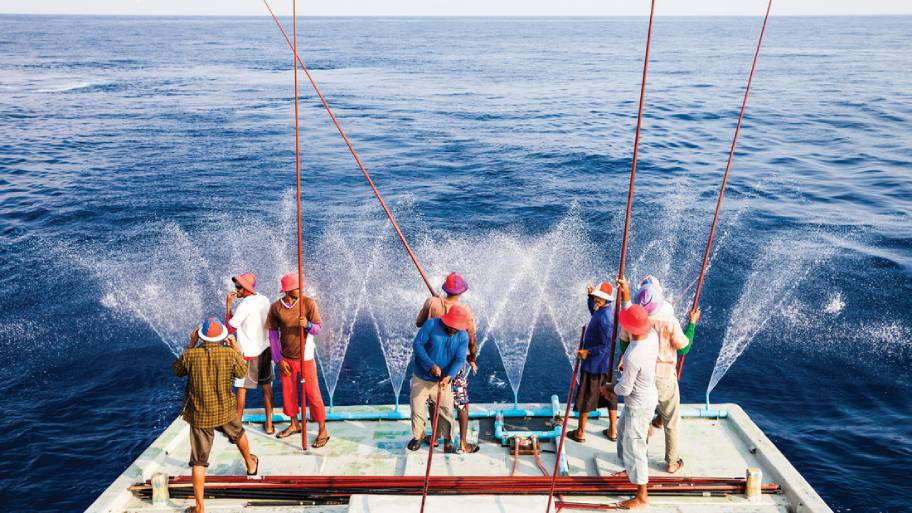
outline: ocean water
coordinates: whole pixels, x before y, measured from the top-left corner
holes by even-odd
[[[291,54],[269,18],[0,17],[0,351],[6,364],[0,367],[0,502],[11,511],[81,511],[177,416],[184,386],[168,370],[183,337],[206,314],[222,315],[228,276],[252,269],[270,296],[293,260],[293,120]],[[912,153],[912,18],[771,18],[770,23],[733,169],[717,247],[703,293],[703,316],[681,385],[684,402],[701,402],[712,377],[712,401],[740,403],[836,512],[909,511],[907,463],[912,455]],[[303,56],[436,282],[450,269],[464,270],[486,336],[471,394],[476,401],[538,401],[566,393],[570,372],[568,350],[585,315],[582,286],[616,274],[647,20],[641,19],[302,19],[300,49]],[[629,252],[630,279],[654,273],[669,285],[682,313],[687,307],[760,24],[760,18],[658,18],[655,27]],[[335,404],[390,403],[407,367],[409,324],[426,291],[382,220],[368,188],[312,92],[302,85],[301,118],[307,282],[327,311],[328,334],[320,353],[324,385],[332,388]]]

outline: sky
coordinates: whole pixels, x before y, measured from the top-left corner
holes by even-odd
[[[338,0],[331,2],[298,1],[298,14],[304,16],[613,16],[648,15],[649,0]],[[250,16],[265,15],[265,10],[261,0],[0,0],[0,13],[33,14],[88,14],[145,15],[213,15]],[[773,15],[869,15],[912,14],[912,0],[773,0]],[[689,15],[763,15],[767,0],[657,0],[656,15],[684,16]],[[278,13],[290,13],[292,0],[269,0]]]

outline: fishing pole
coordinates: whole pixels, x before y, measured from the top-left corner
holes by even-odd
[[[723,177],[707,242],[705,249],[700,272],[697,282],[691,308],[692,314],[699,309],[699,301],[706,272],[708,267],[712,246],[726,190],[729,173],[731,168],[751,86],[771,8],[772,0],[769,0],[764,19],[756,47],[755,53],[745,89],[738,119],[732,140],[730,150]],[[677,378],[680,380],[686,355],[682,355],[677,364]]]

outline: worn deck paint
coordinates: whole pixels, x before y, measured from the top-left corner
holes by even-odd
[[[776,482],[784,487],[784,495],[766,495],[754,501],[736,495],[724,497],[653,497],[650,511],[692,513],[702,512],[767,513],[832,513],[826,504],[737,404],[713,405],[729,412],[727,419],[682,418],[680,446],[685,465],[678,475],[688,476],[742,477],[747,467],[761,467],[765,482]],[[426,463],[427,449],[411,452],[404,447],[411,437],[409,421],[336,421],[328,425],[332,439],[325,447],[301,452],[299,435],[280,440],[264,433],[260,424],[245,424],[253,451],[260,459],[260,475],[423,475]],[[156,506],[131,496],[126,487],[161,471],[171,475],[189,475],[189,425],[177,418],[145,452],[85,511],[93,513],[136,512],[146,513],[180,511],[193,501],[172,500],[168,506]],[[493,440],[493,420],[472,420],[469,441],[480,441],[481,450],[473,455],[435,454],[431,469],[434,475],[510,475],[514,456]],[[418,510],[419,497],[355,495],[348,505],[320,506],[251,506],[240,500],[207,500],[208,512],[330,512],[387,513]],[[585,445],[568,440],[565,444],[571,475],[605,475],[621,469],[614,445],[601,434],[608,419],[590,420]],[[545,510],[545,496],[479,496],[429,497],[427,512],[519,512]],[[211,453],[208,475],[237,475],[245,472],[238,451],[218,434]],[[664,441],[660,430],[650,441],[649,452],[651,475],[664,475]],[[541,475],[532,456],[521,456],[519,471],[520,475]],[[542,461],[549,470],[554,466],[554,443],[543,443]],[[608,503],[625,497],[573,497],[574,502]],[[389,406],[336,407],[336,411],[368,411]],[[527,404],[520,406],[529,409],[547,408],[551,405]],[[316,424],[309,423],[310,440],[314,440]],[[489,404],[476,407],[493,408],[508,406]],[[684,405],[683,409],[698,409],[700,405]],[[545,420],[534,419],[539,424],[531,429],[539,429]],[[523,419],[512,419],[511,425],[521,424]],[[277,431],[285,426],[277,423]]]

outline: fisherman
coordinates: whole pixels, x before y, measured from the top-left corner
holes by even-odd
[[[273,409],[273,396],[272,383],[274,378],[273,364],[268,336],[264,324],[270,308],[270,302],[266,297],[256,292],[256,276],[252,273],[248,272],[232,278],[236,290],[228,294],[226,300],[226,323],[230,332],[234,332],[248,366],[246,378],[236,380],[238,417],[243,419],[247,390],[255,390],[258,386],[262,388],[264,400],[266,420],[264,426],[264,433],[274,434],[272,419]],[[232,306],[236,298],[242,298],[233,314]]]
[[[255,476],[258,471],[258,457],[250,453],[249,443],[239,417],[232,386],[234,378],[242,378],[248,374],[248,366],[235,339],[216,318],[210,317],[203,322],[201,326],[190,333],[188,347],[172,365],[172,373],[178,377],[188,376],[181,415],[190,426],[190,462],[196,506],[191,511],[203,513],[205,508],[203,499],[206,469],[216,430],[225,435],[231,443],[237,446],[245,462],[247,476]]]
[[[319,423],[318,435],[312,446],[318,448],[325,446],[330,438],[326,428],[326,411],[319,387],[313,338],[320,333],[322,327],[316,301],[301,293],[301,286],[298,273],[292,272],[281,277],[281,290],[285,295],[272,304],[266,318],[265,327],[269,332],[269,339],[272,350],[272,358],[279,366],[282,388],[284,413],[291,419],[290,426],[275,436],[281,439],[302,431],[297,419],[299,404],[298,388],[301,378],[304,382],[304,396],[310,412],[310,420]],[[302,326],[306,335],[306,340],[302,341],[299,334]],[[303,316],[300,312],[300,301],[303,305]],[[304,359],[302,369],[302,350]]]
[[[612,364],[609,360],[613,332],[614,312],[613,302],[615,298],[611,284],[607,282],[600,282],[597,287],[591,285],[587,286],[588,297],[587,301],[591,317],[585,331],[582,348],[577,351],[578,358],[582,359],[580,382],[575,401],[575,408],[579,415],[578,429],[568,432],[567,437],[579,443],[585,442],[585,429],[590,412],[606,406],[609,412],[609,428],[603,432],[613,441],[617,439],[617,398],[610,394],[602,394],[603,386],[613,381],[610,368]],[[618,292],[625,303],[629,300],[626,281],[622,278],[618,280]]]
[[[439,428],[438,435],[444,438],[444,452],[452,452],[453,408],[454,401],[451,382],[464,366],[467,358],[469,341],[467,331],[470,325],[469,311],[462,305],[454,303],[443,317],[427,319],[413,340],[415,360],[410,392],[411,423],[413,438],[407,445],[408,449],[414,451],[419,449],[424,438],[427,418],[427,404],[430,399],[436,401],[439,394],[440,400],[436,406],[439,410]],[[436,439],[429,442],[436,445]]]
[[[624,410],[619,422],[619,434],[617,442],[617,453],[624,467],[622,474],[626,473],[631,483],[637,485],[637,492],[635,497],[617,504],[619,509],[640,509],[648,507],[648,468],[647,445],[649,425],[658,402],[655,374],[659,343],[657,334],[644,307],[637,303],[619,313],[619,324],[630,334],[630,343],[623,357],[623,366],[620,379],[614,387],[615,395],[624,397]]]
[[[465,363],[453,380],[454,396],[454,403],[459,420],[460,447],[456,453],[473,453],[479,450],[478,445],[467,443],[469,416],[468,377],[470,373],[477,373],[476,359],[477,353],[476,325],[473,313],[467,306],[461,304],[465,309],[468,315],[469,323],[467,330],[468,338],[468,352]],[[452,306],[459,303],[461,295],[468,290],[468,284],[458,272],[452,272],[446,278],[442,286],[442,290],[446,293],[446,297],[432,296],[426,300],[419,313],[416,320],[416,327],[421,328],[428,319],[443,317]]]
[[[676,372],[677,354],[686,354],[690,349],[696,326],[700,316],[699,310],[690,312],[689,323],[684,330],[675,315],[673,305],[665,299],[664,289],[658,279],[652,276],[646,276],[641,282],[638,290],[634,297],[634,303],[641,305],[649,315],[649,319],[659,339],[659,348],[656,367],[656,386],[658,394],[658,404],[649,435],[651,436],[653,427],[663,429],[665,438],[665,452],[666,472],[675,473],[683,467],[685,461],[679,456],[678,443],[678,434],[680,418],[680,396]],[[621,332],[622,348],[630,338],[628,333]]]

